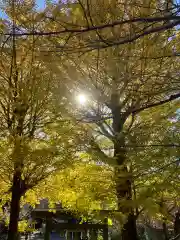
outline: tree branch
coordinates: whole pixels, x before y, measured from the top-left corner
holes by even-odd
[[[103,163],[107,164],[112,166],[117,165],[117,162],[115,158],[110,157],[105,154],[103,150],[105,149],[101,149],[97,142],[93,140],[95,139],[91,138],[90,143],[90,147],[87,152],[89,152],[91,154],[96,153],[97,155]]]
[[[162,25],[163,26],[157,26],[159,27],[152,28],[139,34],[135,34],[134,36],[130,36],[130,35],[123,39],[119,41],[113,41],[109,42],[107,41],[106,45],[98,45],[94,46],[92,45],[88,46],[87,44],[87,48],[90,47],[93,49],[89,49],[87,52],[98,49],[104,49],[110,47],[116,46],[128,43],[131,43],[140,38],[144,36],[146,36],[150,34],[158,32],[167,30],[172,28],[180,24],[180,20],[178,21],[170,22],[170,23]]]
[[[180,16],[176,16],[172,15],[173,16],[156,17],[150,18],[152,17],[142,18],[137,18],[120,21],[115,21],[111,23],[107,24],[97,25],[99,26],[84,27],[77,29],[65,29],[60,31],[42,32],[37,32],[35,31],[31,32],[15,33],[15,36],[27,36],[36,35],[43,36],[58,35],[66,33],[82,33],[94,31],[98,30],[102,30],[107,28],[111,28],[113,27],[131,23],[143,23],[141,22],[148,23],[159,22],[170,21],[174,20],[175,21],[168,23],[170,24],[165,24],[159,27],[157,27],[148,31],[143,35],[147,35],[147,34],[159,31],[166,30],[180,24]],[[12,33],[8,33],[3,35],[7,36],[11,36],[14,34]],[[129,41],[131,41],[130,38]],[[119,44],[121,44],[120,41]]]
[[[157,106],[159,106],[172,101],[176,99],[180,98],[180,93],[178,93],[174,95],[171,95],[168,99],[154,103],[148,105],[143,107],[131,110],[131,113],[136,114],[144,110]]]
[[[180,234],[178,234],[178,235],[170,239],[171,240],[178,240],[178,239],[180,236]]]

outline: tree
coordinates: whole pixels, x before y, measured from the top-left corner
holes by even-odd
[[[55,208],[54,205],[61,202],[63,208],[73,212],[79,216],[87,216],[96,215],[99,210],[103,210],[104,206],[108,210],[114,210],[116,205],[116,198],[114,188],[114,183],[112,180],[112,169],[107,166],[103,166],[95,164],[87,154],[83,154],[83,161],[81,157],[78,162],[78,160],[68,168],[60,171],[55,174],[50,176],[44,181],[43,181],[32,190],[25,195],[24,202],[27,202],[33,206],[33,204],[42,199],[48,199],[50,208]]]
[[[124,48],[116,47],[95,53],[91,53],[86,56],[82,56],[81,61],[71,57],[72,64],[68,67],[74,68],[74,71],[79,71],[79,77],[73,81],[77,92],[81,88],[89,98],[87,106],[82,109],[80,118],[87,122],[96,124],[96,129],[98,133],[108,139],[113,144],[114,154],[114,158],[108,159],[111,164],[115,164],[117,196],[119,200],[119,210],[128,215],[128,219],[122,232],[122,239],[136,239],[137,237],[135,224],[134,211],[131,207],[123,207],[121,203],[121,199],[132,200],[132,175],[126,164],[128,151],[128,134],[134,122],[144,110],[159,106],[179,98],[179,82],[177,78],[177,74],[178,58],[171,59],[166,57],[166,53],[172,53],[173,49],[176,44],[177,39],[169,40],[169,38],[174,33],[172,32],[154,37],[145,37],[134,44],[124,45]],[[105,155],[103,150],[97,143],[97,138],[94,139],[94,133],[91,140],[91,145],[94,151],[102,156]],[[107,160],[107,156],[101,160]],[[156,38],[156,44],[153,43]]]
[[[16,33],[25,27],[30,29],[34,29],[37,23],[36,18],[38,14],[34,11],[34,3],[30,1],[21,5],[21,2],[7,2],[5,7],[9,17],[7,20],[2,22],[2,28],[5,34],[7,30],[13,32],[12,38],[1,39],[1,55],[0,66],[1,72],[0,76],[1,80],[0,95],[1,141],[1,178],[8,183],[4,187],[8,193],[12,193],[10,200],[10,216],[8,238],[10,240],[17,239],[18,229],[18,223],[21,197],[30,189],[31,189],[50,175],[70,165],[77,158],[73,155],[79,139],[76,133],[73,122],[65,121],[60,122],[61,131],[58,134],[51,129],[52,123],[56,124],[57,122],[53,111],[55,99],[53,93],[56,88],[60,83],[58,78],[62,75],[54,73],[51,67],[53,63],[48,63],[41,59],[41,54],[39,54],[40,41],[38,37],[22,38],[16,38]],[[63,114],[63,107],[60,113]],[[80,129],[76,128],[77,132]]]
[[[158,35],[146,36],[142,39],[138,39],[135,44],[124,45],[123,48],[119,47],[98,51],[82,56],[81,59],[76,60],[76,55],[69,57],[66,69],[70,69],[73,74],[74,82],[69,81],[69,88],[78,92],[82,90],[86,92],[90,99],[88,106],[83,108],[79,118],[88,122],[93,122],[97,124],[97,130],[108,139],[114,146],[114,158],[107,158],[94,139],[94,133],[91,142],[94,152],[98,153],[102,157],[103,161],[107,161],[112,164],[116,163],[116,167],[117,185],[117,195],[119,199],[119,209],[128,215],[128,220],[123,231],[123,239],[135,239],[136,233],[134,214],[134,209],[121,206],[121,198],[132,199],[132,181],[126,165],[128,148],[126,148],[127,143],[127,136],[135,118],[141,112],[146,109],[158,106],[174,100],[179,97],[179,82],[177,78],[178,64],[178,56],[173,59],[169,58],[176,55],[177,49],[178,35],[173,38],[176,31],[172,30]],[[103,29],[103,34],[96,31],[96,37],[102,40],[95,42],[93,33],[82,36],[80,42],[83,52],[87,52],[88,41],[92,41],[97,46],[93,49],[100,49],[99,42],[106,48],[110,46],[114,46],[115,40],[122,39],[124,33],[133,33],[134,29],[138,28],[141,33],[141,29],[134,25],[130,26],[125,25],[123,28]],[[103,22],[116,17],[120,12],[124,18],[124,14],[120,7],[117,3],[111,4],[98,5],[91,10],[91,14],[94,22]],[[75,8],[74,15],[77,15],[75,19],[75,24],[82,23],[84,19],[82,16],[83,5],[79,4],[71,5]],[[128,13],[133,16],[137,14],[147,17],[148,12],[146,7],[131,9],[127,7]],[[70,53],[74,52],[74,48],[69,50],[67,44],[73,42],[78,52],[80,52],[78,35],[74,40],[68,38],[63,49]],[[58,38],[53,37],[53,40],[61,50],[61,52],[54,55],[62,54],[62,48]],[[122,173],[119,166],[124,167],[124,173],[129,177],[121,177]],[[151,15],[157,6],[146,6],[151,9]],[[61,19],[61,13],[56,15],[56,21]],[[110,35],[113,43],[106,44]],[[89,14],[86,20],[91,21]],[[52,47],[52,52],[58,50]],[[143,30],[147,27],[142,24]],[[133,235],[129,236],[130,232]]]

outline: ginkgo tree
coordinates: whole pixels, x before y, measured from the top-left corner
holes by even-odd
[[[50,176],[44,181],[43,181],[32,190],[27,193],[24,198],[24,202],[28,202],[29,204],[33,205],[42,199],[48,199],[51,209],[51,206],[55,212],[55,204],[61,203],[63,208],[78,214],[78,216],[90,216],[93,212],[97,212],[106,208],[108,210],[114,210],[116,205],[116,198],[114,185],[114,181],[112,181],[113,174],[112,170],[108,165],[106,166],[97,165],[97,164],[89,159],[88,161],[83,158],[84,159],[82,162],[81,158],[75,162],[67,169],[61,170],[55,174]]]
[[[177,45],[178,37],[170,40],[170,37],[175,33],[171,31],[153,37],[145,37],[134,44],[129,44],[122,47],[113,47],[109,49],[88,53],[88,58],[85,54],[77,61],[75,57],[71,57],[68,66],[79,74],[78,78],[74,73],[74,83],[70,83],[73,87],[74,91],[82,91],[86,92],[89,99],[88,104],[80,111],[78,117],[87,122],[96,124],[96,129],[100,135],[104,136],[112,142],[114,153],[114,158],[108,158],[110,164],[114,164],[116,171],[116,178],[117,196],[119,200],[119,210],[128,215],[127,220],[122,231],[122,239],[137,239],[136,227],[135,225],[134,210],[130,207],[126,207],[121,204],[121,199],[124,198],[129,201],[132,197],[132,177],[126,164],[127,161],[128,145],[127,135],[134,122],[134,119],[138,118],[139,114],[145,110],[162,105],[177,99],[180,95],[179,91],[178,68],[179,63],[178,58],[172,58],[166,57],[166,54],[173,52]],[[91,145],[96,154],[106,155],[98,144],[97,139],[92,133]],[[101,160],[107,160],[107,156]],[[112,31],[112,34],[117,34]]]
[[[0,80],[1,78],[0,97],[1,141],[0,139],[1,158],[0,169],[3,188],[5,194],[9,194],[10,206],[10,213],[8,239],[10,240],[17,239],[18,229],[18,223],[21,197],[30,189],[31,189],[50,175],[70,165],[77,157],[75,156],[76,148],[80,139],[78,136],[80,130],[73,121],[59,121],[57,124],[56,117],[54,111],[54,102],[59,103],[58,112],[59,116],[64,113],[64,109],[60,107],[60,91],[57,100],[53,94],[56,88],[60,89],[59,84],[61,84],[63,90],[65,86],[59,80],[62,76],[60,70],[58,75],[53,71],[52,67],[53,63],[41,60],[41,56],[39,49],[41,41],[37,37],[23,38],[16,38],[15,33],[26,26],[30,29],[33,29],[37,23],[36,19],[37,15],[34,9],[34,3],[30,1],[21,5],[21,2],[13,1],[6,3],[6,11],[9,17],[6,21],[1,21],[1,25],[3,32],[12,31],[13,36],[7,39],[1,38]],[[56,123],[61,130],[57,133],[54,129]],[[83,132],[81,132],[81,139],[83,139]],[[30,19],[28,23],[26,17]]]

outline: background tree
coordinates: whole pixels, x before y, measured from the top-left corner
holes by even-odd
[[[32,205],[38,201],[42,199],[48,199],[51,208],[56,207],[54,207],[56,203],[61,203],[63,208],[71,211],[78,215],[76,217],[85,216],[98,215],[98,210],[114,210],[116,205],[116,197],[114,189],[114,185],[112,179],[112,169],[108,166],[104,166],[98,165],[88,160],[87,161],[87,154],[85,159],[83,155],[83,162],[81,158],[68,168],[60,171],[43,181],[32,190],[28,192],[25,197],[25,201],[30,203]]]
[[[134,179],[133,190],[134,188],[134,202],[136,209],[136,213],[140,221],[142,216],[146,215],[146,219],[150,219],[151,224],[154,226],[163,227],[167,239],[168,237],[168,229],[170,225],[173,230],[173,228],[175,213],[179,207],[179,197],[178,199],[179,185],[178,180],[176,181],[179,177],[179,161],[178,157],[180,148],[179,145],[178,118],[178,102],[166,104],[162,106],[147,110],[139,115],[138,119],[135,121],[130,134],[129,143],[132,147],[128,155],[132,164],[132,168]]]

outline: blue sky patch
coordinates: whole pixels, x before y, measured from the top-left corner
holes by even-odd
[[[38,10],[42,10],[45,9],[46,5],[46,0],[36,0],[36,5]],[[8,17],[2,9],[0,9],[0,18],[7,19]],[[59,1],[57,0],[52,0],[54,1],[50,1],[56,3]]]

